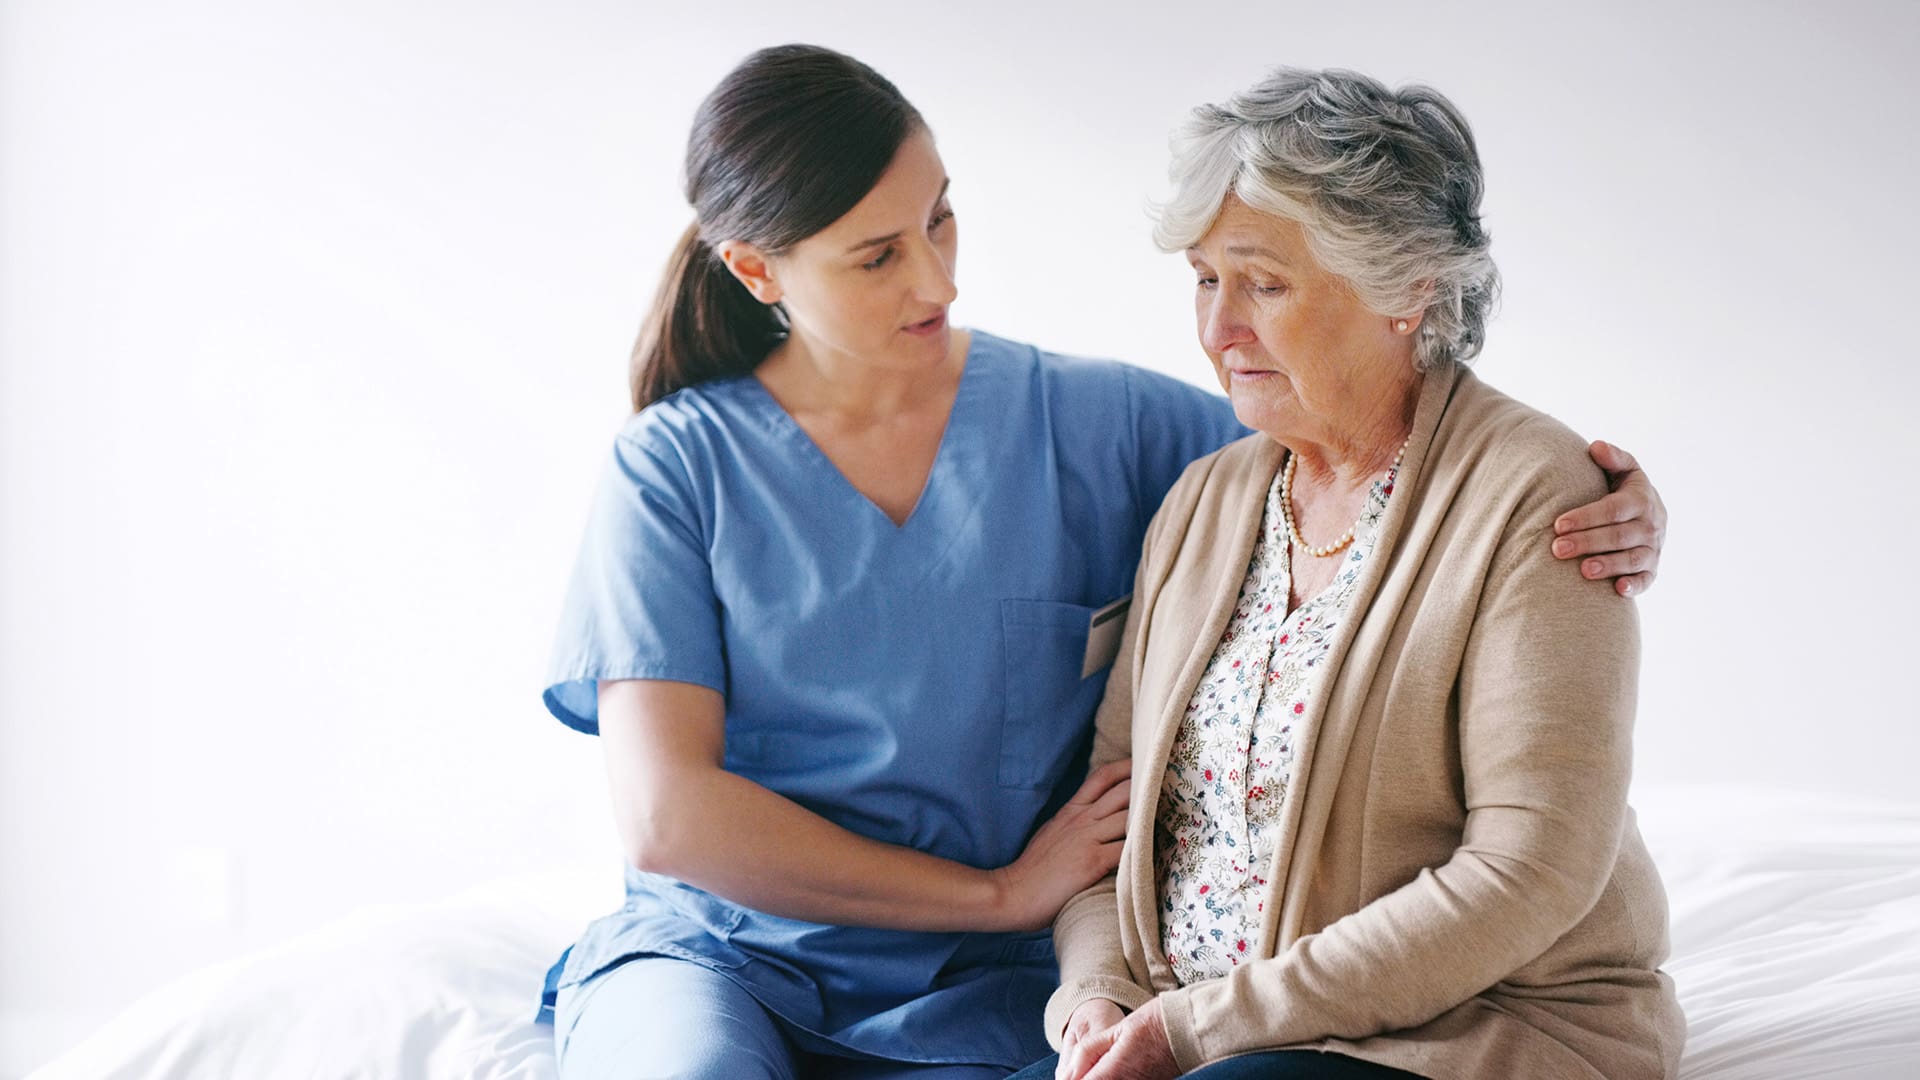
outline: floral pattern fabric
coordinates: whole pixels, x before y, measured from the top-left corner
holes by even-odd
[[[1373,550],[1396,475],[1390,470],[1371,490],[1354,538],[1332,583],[1292,611],[1287,610],[1292,586],[1289,544],[1277,475],[1268,495],[1260,534],[1232,617],[1185,712],[1162,783],[1154,844],[1163,952],[1183,985],[1226,975],[1242,961],[1262,955],[1263,902],[1302,725],[1322,681],[1324,663],[1347,623],[1363,566]]]

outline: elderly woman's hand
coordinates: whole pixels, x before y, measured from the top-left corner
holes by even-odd
[[[1095,997],[1090,1001],[1081,1001],[1068,1019],[1068,1028],[1060,1040],[1060,1065],[1054,1069],[1054,1080],[1068,1080],[1092,1068],[1092,1058],[1083,1063],[1073,1052],[1079,1044],[1108,1032],[1128,1016],[1105,997]]]
[[[1123,1019],[1082,1036],[1076,1041],[1070,1039],[1056,1072],[1056,1080],[1173,1080],[1182,1074],[1175,1060],[1164,1022],[1160,998],[1156,997]],[[1095,1002],[1087,1002],[1074,1011],[1075,1020]],[[1090,1015],[1089,1020],[1104,1019],[1106,1014],[1101,1012]],[[1110,1002],[1101,1002],[1116,1013],[1119,1009]]]
[[[1056,1080],[1078,1075],[1074,1071],[1074,1050],[1080,1043],[1105,1032],[1122,1022],[1125,1017],[1124,1011],[1114,1002],[1104,999],[1096,998],[1081,1003],[1072,1013],[1063,1034],[1061,1055],[1056,1069]]]
[[[1582,575],[1590,579],[1615,578],[1614,587],[1621,596],[1635,596],[1649,589],[1657,574],[1667,521],[1664,502],[1630,453],[1609,443],[1596,441],[1589,447],[1593,460],[1608,472],[1612,493],[1595,502],[1569,511],[1556,520],[1553,554],[1560,559],[1586,557],[1581,566]]]

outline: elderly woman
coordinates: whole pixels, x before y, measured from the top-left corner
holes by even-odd
[[[1282,70],[1225,106],[1200,108],[1175,149],[1176,199],[1163,211],[1157,239],[1193,264],[1200,339],[1250,436],[1190,465],[1148,530],[1121,652],[1097,720],[1094,764],[1134,758],[1125,852],[1114,876],[1071,900],[1054,926],[1063,981],[1046,1014],[1062,1060],[1027,1071],[1071,1077],[1662,1077],[1675,1073],[1685,1028],[1668,975],[1665,895],[1627,807],[1638,637],[1632,603],[1556,564],[1542,541],[1565,510],[1603,494],[1605,482],[1573,432],[1484,384],[1462,365],[1478,351],[1498,280],[1478,213],[1483,179],[1471,132],[1455,106],[1429,88],[1394,90],[1352,72]]]

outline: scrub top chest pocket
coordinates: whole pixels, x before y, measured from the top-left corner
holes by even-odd
[[[1057,601],[1002,599],[1005,703],[999,773],[1000,786],[1024,789],[1050,789],[1074,763],[1070,760],[1082,747],[1105,683],[1111,656],[1094,658],[1098,669],[1082,677],[1088,664],[1089,626],[1099,608]]]

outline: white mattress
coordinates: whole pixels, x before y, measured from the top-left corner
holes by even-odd
[[[1674,955],[1668,966],[1679,987],[1691,1030],[1681,1076],[1706,1080],[1831,1077],[1920,1078],[1920,804],[1873,804],[1744,789],[1664,787],[1636,793],[1642,829],[1665,878],[1672,904]],[[555,1078],[549,1029],[530,1023],[545,966],[589,920],[611,907],[608,875],[563,872],[482,886],[438,904],[368,909],[271,950],[198,971],[149,996],[31,1079],[240,1077]]]
[[[1825,797],[1725,788],[1664,788],[1636,794],[1642,829],[1668,888],[1674,949],[1667,968],[1676,981],[1690,1030],[1681,1076],[1703,1078],[1920,1078],[1920,804],[1852,802]]]

